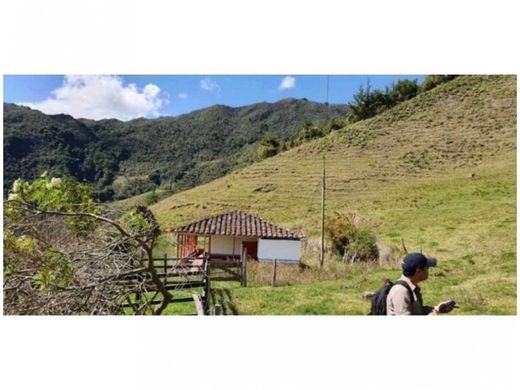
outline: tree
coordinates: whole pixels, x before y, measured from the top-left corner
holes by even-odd
[[[300,130],[297,138],[300,143],[306,142],[316,138],[322,137],[324,134],[323,130],[318,126],[314,125],[310,122],[307,122]]]
[[[420,90],[421,93],[425,92],[432,89],[441,84],[451,80],[457,77],[456,75],[428,75],[425,79],[421,85]]]
[[[326,125],[324,129],[324,133],[330,133],[331,131],[335,131],[345,127],[347,125],[347,121],[346,118],[336,117],[330,120]]]
[[[281,142],[277,135],[270,131],[266,131],[263,135],[260,141],[260,145],[258,149],[258,157],[262,160],[274,156],[279,153],[281,146]]]
[[[411,99],[417,95],[419,88],[416,80],[406,80],[400,80],[392,85],[391,89],[386,88],[385,91],[377,89],[372,92],[369,80],[365,89],[362,85],[354,96],[354,101],[348,104],[351,112],[349,119],[351,123],[370,118],[404,101]]]
[[[171,293],[165,288],[154,267],[152,251],[160,229],[150,211],[144,207],[135,207],[125,211],[110,210],[94,203],[90,186],[86,184],[79,184],[70,179],[50,178],[46,173],[30,183],[20,179],[15,181],[4,207],[4,312],[8,314],[119,314],[123,312],[123,304],[128,303],[135,314],[153,313],[160,314],[172,299]],[[137,292],[144,298],[138,303],[131,299]],[[152,286],[155,296],[149,297],[146,293]],[[158,299],[160,303],[155,305],[151,302]]]
[[[159,186],[161,183],[161,175],[160,171],[156,170],[154,171],[148,175],[148,177],[149,181],[153,183],[154,185]]]
[[[354,96],[354,101],[348,104],[351,113],[349,118],[351,122],[355,122],[369,118],[374,116],[381,112],[389,106],[389,99],[388,94],[377,89],[372,92],[370,82],[368,81],[365,89],[362,85]]]
[[[418,92],[419,88],[416,80],[412,80],[404,79],[405,80],[400,80],[393,84],[391,89],[389,92],[389,96],[392,106],[404,101],[408,100],[416,96]]]

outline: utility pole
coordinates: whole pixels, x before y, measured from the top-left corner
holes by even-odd
[[[321,237],[320,260],[320,268],[324,267],[323,266],[324,260],[324,231],[325,223],[324,219],[325,215],[325,155],[323,155],[322,179],[322,186],[321,209]]]
[[[325,220],[324,222],[325,214],[325,181],[326,177],[325,168],[325,154],[323,154],[322,180],[322,188],[321,211],[321,236],[320,259],[320,268],[322,268],[324,263],[324,236]],[[327,75],[326,84],[326,119],[328,123],[329,117],[329,75]]]

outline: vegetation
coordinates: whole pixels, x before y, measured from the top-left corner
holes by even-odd
[[[425,79],[421,85],[420,89],[420,93],[428,91],[438,86],[439,85],[449,81],[458,76],[455,75],[428,75]]]
[[[423,290],[425,303],[434,303],[446,298],[454,298],[461,307],[452,314],[515,314],[516,308],[516,78],[512,76],[460,76],[366,120],[360,121],[199,187],[170,196],[151,207],[161,226],[168,228],[236,207],[249,211],[291,229],[302,231],[307,238],[304,262],[311,268],[301,274],[297,268],[274,289],[260,282],[244,289],[234,285],[212,286],[228,290],[238,314],[363,314],[368,312],[369,304],[361,299],[362,292],[376,290],[385,278],[398,278],[401,240],[405,241],[408,251],[420,250],[439,259],[439,266],[433,270]],[[313,243],[320,230],[321,168],[324,153],[326,157],[327,185],[326,214],[354,212],[366,219],[377,239],[380,258],[379,265],[363,262],[350,264],[334,261],[332,251],[327,256],[322,278],[316,265],[319,253]]]
[[[428,75],[419,87],[417,80],[410,80],[406,79],[398,81],[384,91],[378,89],[372,90],[368,80],[366,87],[360,86],[359,91],[353,96],[354,100],[348,105],[350,110],[349,119],[351,123],[370,118],[405,101],[412,99],[420,93],[428,91],[441,84],[451,80],[457,76],[452,75]]]
[[[359,261],[378,261],[378,250],[376,242],[376,238],[367,227],[358,226],[352,217],[337,214],[328,220],[326,226],[326,231],[334,254],[344,261],[352,263]]]
[[[139,119],[123,122],[114,119],[97,121],[73,118],[67,115],[46,115],[38,111],[10,104],[4,104],[4,198],[16,178],[34,180],[44,171],[58,177],[72,177],[81,182],[94,184],[94,197],[100,201],[127,198],[161,186],[176,191],[190,188],[222,176],[235,168],[248,165],[257,160],[256,149],[263,134],[269,131],[281,140],[292,138],[307,119],[320,124],[325,122],[327,115],[342,116],[346,114],[346,106],[318,104],[304,100],[288,99],[272,104],[263,103],[237,108],[215,106],[177,117],[167,117],[156,119]]]
[[[258,155],[260,160],[276,155],[280,152],[300,145],[318,138],[323,137],[333,131],[341,129],[352,123],[373,117],[398,104],[411,99],[419,94],[427,91],[441,84],[449,81],[458,76],[452,75],[429,75],[419,87],[417,80],[412,80],[404,79],[392,84],[391,88],[387,88],[383,91],[377,89],[372,92],[369,80],[366,87],[360,86],[358,93],[354,94],[354,101],[348,104],[349,111],[347,116],[339,117],[335,117],[322,126],[314,124],[310,121],[306,121],[304,125],[297,134],[289,139],[284,143],[270,134],[260,145],[258,149]]]
[[[242,288],[232,282],[212,283],[213,302],[224,303],[227,314],[366,314],[370,304],[361,298],[364,292],[377,290],[384,278],[396,279],[400,275],[401,239],[409,250],[420,250],[439,259],[439,266],[433,269],[423,289],[425,304],[432,304],[448,298],[455,299],[460,307],[453,314],[516,314],[516,76],[460,76],[450,80],[435,78],[427,82],[436,88],[420,86],[416,96],[366,119],[351,123],[338,119],[323,136],[313,137],[271,157],[208,183],[162,200],[150,207],[161,227],[168,228],[229,209],[238,207],[305,234],[304,267],[279,266],[277,287],[269,287],[271,268],[269,264],[251,264],[249,288]],[[50,226],[48,216],[29,214],[22,230],[11,228],[11,215],[3,216],[6,223],[4,281],[24,268],[14,268],[19,260],[38,265],[30,275],[29,294],[41,303],[40,285],[67,289],[79,273],[70,257],[72,251],[78,252],[70,227],[53,228],[48,231],[42,228]],[[376,236],[379,262],[335,262],[339,254],[350,253],[347,245],[333,246],[332,240],[327,246],[325,268],[319,269],[317,238],[320,228],[321,162],[325,154],[327,177],[326,214],[354,212],[365,220],[370,229],[359,241],[371,249]],[[173,192],[181,189],[182,181],[205,180],[231,166],[226,158],[216,159],[201,154],[172,185]],[[165,171],[143,162],[141,166],[129,158],[122,163],[120,175],[129,178],[146,178],[154,185],[164,185]],[[65,237],[66,246],[54,244],[50,248],[32,240],[30,227],[59,238]],[[260,129],[259,135],[271,130],[286,145],[297,139],[301,123],[294,128],[293,138],[277,133],[270,125]],[[235,160],[244,166],[257,157],[254,143]],[[167,193],[159,189],[139,197],[141,202],[153,201]],[[395,93],[394,99],[404,99],[412,89],[408,84]],[[340,222],[338,232],[356,237],[348,223]],[[130,232],[134,224],[117,215],[117,222]],[[179,313],[184,309],[173,304],[162,313]],[[13,298],[4,291],[4,303]],[[52,179],[47,178],[45,184],[53,188]],[[99,232],[97,239],[108,236]]]
[[[123,303],[132,302],[133,294],[147,292],[146,274],[158,292],[154,296],[140,301],[131,307],[130,311],[136,314],[154,313],[160,314],[172,298],[171,294],[166,290],[153,265],[152,249],[159,232],[158,226],[152,214],[145,208],[134,207],[123,212],[105,211],[93,201],[90,185],[79,184],[69,179],[52,178],[45,174],[32,182],[16,179],[4,208],[4,314],[123,314]],[[151,301],[159,299],[159,305]]]
[[[258,149],[258,158],[261,160],[274,156],[280,152],[282,144],[280,140],[277,135],[272,132],[265,132],[260,141],[260,145]]]

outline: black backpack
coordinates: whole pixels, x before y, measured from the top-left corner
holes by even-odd
[[[387,297],[390,290],[395,284],[399,284],[407,288],[413,303],[414,299],[414,295],[409,285],[403,280],[398,280],[394,283],[387,279],[386,279],[383,286],[371,297],[371,310],[369,315],[387,315]]]

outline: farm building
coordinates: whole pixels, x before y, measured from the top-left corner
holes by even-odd
[[[243,252],[250,259],[262,261],[271,261],[276,258],[278,262],[289,263],[299,263],[301,255],[301,241],[303,237],[299,234],[291,231],[255,216],[239,210],[234,210],[230,212],[213,216],[172,229],[172,233],[177,234],[177,257],[186,257],[205,252],[212,258],[217,258],[229,260],[239,260]]]

